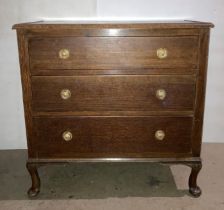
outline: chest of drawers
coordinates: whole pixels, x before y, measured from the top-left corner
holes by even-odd
[[[184,21],[177,22],[103,23],[65,22],[67,23],[43,22],[16,24],[13,28],[17,30],[26,126],[28,147],[28,155],[27,168],[31,175],[32,185],[28,192],[29,196],[36,196],[40,190],[40,181],[37,169],[42,164],[82,161],[94,162],[101,161],[142,161],[181,164],[189,165],[192,169],[189,179],[189,191],[194,196],[199,196],[201,191],[197,184],[197,177],[201,167],[200,155],[204,107],[208,51],[209,33],[212,23]]]

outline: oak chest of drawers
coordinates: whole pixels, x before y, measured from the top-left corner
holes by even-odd
[[[189,180],[189,191],[194,196],[199,196],[201,191],[196,182],[201,166],[200,154],[205,94],[209,33],[212,23],[184,21],[180,22],[102,23],[88,23],[80,22],[70,23],[42,22],[17,24],[13,27],[17,30],[22,83],[28,146],[28,156],[27,167],[32,179],[32,186],[28,192],[30,196],[38,195],[40,188],[40,181],[37,170],[38,166],[47,163],[56,163],[74,161],[143,161],[182,164],[186,164],[192,168]]]

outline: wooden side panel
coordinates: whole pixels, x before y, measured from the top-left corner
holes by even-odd
[[[192,135],[193,136],[192,141],[192,145],[193,155],[196,156],[200,156],[202,139],[203,123],[204,114],[205,96],[206,89],[207,71],[208,55],[209,41],[210,29],[209,28],[207,29],[201,29],[200,38],[199,60],[199,71],[196,84],[196,91],[195,110],[194,127]]]
[[[17,30],[18,47],[19,53],[20,68],[21,74],[21,78],[23,94],[24,114],[25,118],[26,130],[28,149],[28,152],[29,156],[33,156],[35,152],[33,148],[32,141],[33,124],[32,119],[32,98],[31,81],[29,67],[29,58],[28,45],[28,41],[25,33],[26,32],[21,29],[22,30]]]

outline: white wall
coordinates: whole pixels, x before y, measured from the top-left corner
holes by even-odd
[[[16,23],[36,20],[40,20],[44,17],[51,18],[58,17],[56,18],[88,17],[94,17],[96,14],[96,1],[92,0],[0,0],[0,149],[14,149],[25,148],[27,147],[25,135],[25,127],[23,114],[21,82],[20,81],[18,56],[16,38],[16,32],[11,30],[12,25]]]
[[[203,141],[210,142],[224,142],[224,0],[187,0],[183,1],[179,0],[168,0],[170,1],[162,0],[112,0],[109,4],[107,0],[98,0],[97,9],[98,18],[105,18],[109,19],[114,18],[118,19],[121,18],[129,18],[134,19],[138,18],[143,19],[165,19],[169,18],[180,19],[188,19],[206,21],[210,21],[215,24],[215,28],[211,30],[210,51],[209,64],[208,69],[207,92],[206,97],[205,116],[203,137]]]
[[[216,27],[212,30],[211,37],[207,90],[205,114],[204,134],[203,141],[216,142],[224,142],[224,138],[222,138],[224,131],[224,97],[222,97],[224,92],[224,84],[222,81],[224,77],[224,45],[223,36],[224,38],[224,1],[220,0],[189,0],[185,1],[177,0],[171,0],[167,1],[163,0],[114,0],[112,1],[104,0],[22,0],[18,1],[14,0],[0,0],[0,138],[0,149],[9,149],[26,148],[25,130],[23,114],[22,100],[17,47],[15,32],[11,30],[11,26],[15,23],[37,20],[45,18],[63,18],[88,19],[88,18],[99,19],[190,19],[206,21],[210,21],[214,23]]]

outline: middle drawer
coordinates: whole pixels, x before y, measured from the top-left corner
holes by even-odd
[[[38,76],[32,77],[32,103],[33,111],[136,111],[147,111],[168,110],[189,111],[193,110],[195,94],[195,77],[191,76],[185,76],[181,75],[177,76],[167,76],[129,75],[121,75],[109,76],[102,75],[100,76],[76,76],[72,77],[66,76],[61,77],[57,76]]]

